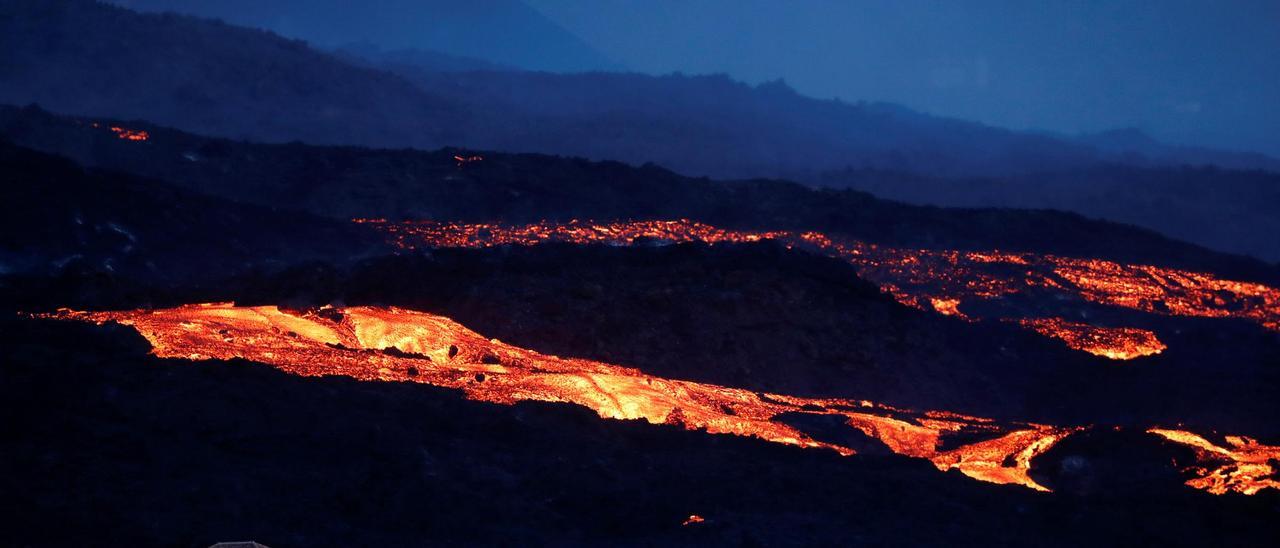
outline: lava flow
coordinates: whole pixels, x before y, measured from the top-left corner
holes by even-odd
[[[116,134],[119,139],[131,141],[145,141],[149,139],[149,133],[144,130],[136,130],[124,128],[116,126],[113,126],[109,129]]]
[[[1020,324],[1044,335],[1062,339],[1069,347],[1112,359],[1125,360],[1159,353],[1167,348],[1151,331],[1133,328],[1100,328],[1081,323],[1068,322],[1059,318],[1021,319]]]
[[[1123,265],[1115,262],[1023,253],[906,249],[885,247],[813,232],[729,230],[689,220],[610,222],[547,222],[518,226],[421,221],[394,223],[379,219],[357,219],[387,234],[395,245],[408,250],[420,247],[459,247],[478,248],[512,244],[530,245],[548,241],[626,245],[645,240],[669,242],[740,243],[775,239],[789,246],[807,248],[848,261],[864,277],[909,306],[970,320],[976,319],[964,310],[965,303],[996,300],[1018,294],[1034,293],[1057,298],[1067,298],[1167,315],[1246,319],[1280,332],[1280,290],[1263,284],[1222,280],[1210,274],[1141,265]],[[1015,321],[1043,335],[1060,339],[1071,348],[1114,359],[1130,359],[1159,353],[1166,348],[1153,331],[1073,322],[1057,317],[1031,318],[996,315],[990,318]]]
[[[1190,486],[1216,494],[1223,494],[1233,491],[1251,495],[1265,488],[1280,489],[1280,446],[1263,445],[1251,438],[1240,436],[1225,436],[1226,447],[1214,444],[1203,437],[1186,431],[1154,428],[1147,431],[1190,448],[1195,452],[1198,464],[1187,470],[1196,476],[1185,483]]]
[[[368,381],[408,381],[458,389],[474,400],[505,404],[528,400],[571,403],[587,407],[606,419],[638,419],[712,433],[751,436],[777,443],[814,448],[828,448],[845,455],[855,454],[855,448],[816,440],[785,422],[785,415],[816,414],[841,416],[847,425],[880,442],[895,454],[929,460],[938,470],[957,470],[977,480],[1047,490],[1028,475],[1032,459],[1077,429],[1022,423],[998,423],[992,420],[942,412],[916,412],[858,400],[802,398],[652,376],[635,369],[586,360],[549,356],[488,339],[445,317],[397,308],[355,307],[294,311],[265,306],[240,308],[231,304],[203,304],[153,311],[91,312],[61,311],[48,317],[101,323],[109,321],[131,326],[150,342],[158,357],[197,360],[244,358],[302,376],[342,375]]]
[[[912,411],[862,400],[793,397],[653,376],[636,369],[587,360],[550,356],[488,339],[445,317],[398,308],[360,307],[289,310],[271,306],[239,307],[226,302],[149,311],[87,312],[64,310],[42,317],[130,325],[152,344],[154,356],[192,360],[244,358],[302,376],[340,375],[370,381],[416,382],[458,389],[471,399],[507,405],[526,400],[569,403],[587,407],[605,419],[637,419],[711,433],[756,437],[770,442],[856,454],[854,447],[815,440],[785,420],[797,414],[834,415],[895,454],[929,460],[938,470],[955,470],[982,481],[1048,491],[1028,475],[1033,459],[1082,428],[1006,422],[940,411]],[[1216,494],[1231,492],[1253,494],[1264,488],[1280,488],[1280,446],[1267,446],[1243,436],[1225,436],[1228,447],[1217,446],[1199,435],[1177,430],[1151,429],[1147,432],[1194,449],[1197,460],[1187,485]]]

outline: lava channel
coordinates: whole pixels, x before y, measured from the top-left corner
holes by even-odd
[[[1254,439],[1242,436],[1224,436],[1226,446],[1216,445],[1202,436],[1182,430],[1152,428],[1147,432],[1192,449],[1196,456],[1197,463],[1183,471],[1194,476],[1185,483],[1189,486],[1219,495],[1231,492],[1236,492],[1251,495],[1268,488],[1280,489],[1280,447],[1261,444]]]
[[[607,419],[637,419],[717,434],[748,436],[794,446],[831,449],[845,456],[857,454],[853,447],[818,441],[780,420],[784,414],[804,413],[840,416],[846,425],[876,439],[894,454],[927,460],[940,470],[955,470],[980,481],[1049,491],[1029,476],[1032,460],[1068,436],[1087,428],[998,421],[943,411],[912,411],[862,400],[796,397],[651,376],[640,370],[593,361],[547,355],[488,339],[443,316],[391,307],[358,307],[291,310],[270,306],[242,307],[229,303],[208,303],[157,310],[94,312],[64,310],[36,317],[133,326],[152,346],[152,354],[164,358],[204,360],[241,358],[265,364],[298,376],[345,376],[367,381],[416,382],[461,390],[470,399],[501,404],[529,401],[563,402],[587,407]],[[1147,432],[1194,449],[1198,463],[1184,471],[1193,476],[1186,485],[1215,494],[1231,492],[1253,494],[1264,488],[1279,488],[1280,447],[1264,445],[1244,436],[1225,436],[1228,447],[1215,445],[1203,437],[1185,431],[1153,428]]]
[[[847,261],[864,277],[905,305],[973,321],[963,308],[966,302],[992,300],[1020,293],[1035,292],[1159,314],[1216,318],[1243,318],[1280,332],[1280,290],[1262,284],[1224,280],[1207,273],[1040,254],[891,248],[814,232],[730,230],[688,220],[605,222],[576,221],[513,225],[424,221],[390,222],[380,219],[356,219],[386,234],[393,244],[401,248],[440,247],[482,248],[503,245],[531,245],[550,241],[586,244],[630,245],[638,241],[737,243],[777,240],[790,247],[802,247]],[[1125,360],[1161,353],[1166,347],[1153,331],[1136,328],[1104,326],[1053,318],[994,317],[990,319],[1014,321],[1043,335],[1061,340],[1071,348],[1112,359]]]
[[[445,317],[405,309],[373,307],[324,308],[296,311],[269,306],[239,307],[225,302],[149,311],[93,312],[61,311],[43,317],[100,323],[113,322],[134,327],[150,344],[156,357],[201,360],[241,358],[267,364],[289,373],[304,376],[340,375],[368,381],[416,382],[461,390],[470,399],[502,404],[527,400],[569,403],[584,406],[607,419],[637,419],[711,433],[755,437],[772,442],[810,448],[827,448],[848,456],[857,453],[852,447],[818,441],[779,419],[787,413],[812,413],[841,416],[848,426],[880,441],[893,453],[927,460],[940,470],[957,470],[969,477],[991,483],[1019,485],[1042,491],[1048,490],[1029,476],[1031,460],[1077,429],[1026,423],[999,423],[989,419],[942,412],[916,412],[860,400],[803,398],[651,376],[632,368],[585,360],[547,355],[488,339]],[[980,442],[943,444],[952,438]]]

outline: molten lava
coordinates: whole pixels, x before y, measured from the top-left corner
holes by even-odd
[[[471,155],[467,156],[459,155],[454,155],[453,158],[458,168],[461,168],[472,163],[483,161],[483,157],[478,155]]]
[[[848,426],[882,442],[893,453],[928,460],[941,471],[953,469],[978,480],[1047,490],[1028,475],[1032,459],[1077,429],[1022,423],[998,423],[992,420],[942,412],[916,412],[858,400],[802,398],[652,376],[635,369],[586,360],[550,356],[487,339],[445,317],[397,308],[353,307],[294,311],[265,306],[240,308],[231,304],[202,304],[155,311],[90,312],[61,311],[50,317],[101,323],[109,321],[131,326],[150,342],[158,357],[197,360],[244,358],[302,376],[341,375],[369,381],[410,381],[458,389],[474,400],[505,404],[526,400],[571,403],[587,407],[606,419],[638,419],[712,433],[751,436],[777,443],[814,448],[829,448],[847,456],[856,453],[852,447],[818,441],[780,420],[784,414],[805,413],[841,416]]]
[[[115,126],[109,128],[119,139],[131,141],[147,141],[149,138],[149,133],[144,130],[134,130]]]
[[[1240,436],[1225,436],[1226,447],[1214,444],[1203,437],[1186,431],[1154,428],[1147,431],[1192,449],[1197,456],[1197,464],[1186,470],[1196,477],[1186,481],[1187,485],[1216,494],[1224,494],[1232,491],[1250,495],[1267,488],[1280,489],[1280,446],[1263,445],[1251,438]]]
[[[549,241],[627,245],[643,239],[669,242],[738,243],[776,239],[791,247],[805,247],[850,262],[862,276],[909,306],[972,320],[959,309],[966,302],[998,299],[1021,293],[1038,293],[1169,315],[1246,319],[1280,332],[1280,290],[1266,285],[1217,279],[1211,274],[1156,267],[1025,253],[952,251],[891,248],[810,232],[728,230],[690,220],[611,222],[545,222],[520,226],[450,223],[428,221],[393,223],[380,219],[359,220],[387,234],[395,245],[408,250],[420,247],[456,247],[479,248],[503,245],[530,245]],[[1023,318],[995,317],[1002,320],[1015,320],[1042,334],[1062,339],[1072,348],[1115,359],[1127,359],[1159,353],[1166,347],[1151,331],[1128,328],[1103,327],[1051,318],[1023,322]]]
[[[998,421],[941,411],[918,412],[860,400],[793,397],[652,376],[635,369],[588,360],[550,356],[488,339],[445,317],[397,308],[361,307],[290,310],[269,306],[239,307],[227,302],[150,311],[86,312],[63,310],[43,317],[133,326],[152,346],[152,353],[158,357],[197,360],[244,358],[302,376],[340,375],[368,381],[416,382],[457,389],[472,399],[506,405],[525,400],[569,403],[587,407],[605,419],[638,419],[711,433],[750,436],[777,443],[855,454],[855,448],[816,440],[784,422],[784,415],[799,413],[839,416],[850,427],[878,441],[895,454],[929,460],[938,470],[955,470],[981,481],[1047,490],[1028,475],[1033,459],[1082,428]],[[1225,436],[1228,447],[1217,446],[1199,435],[1177,430],[1151,429],[1150,433],[1194,449],[1197,460],[1187,485],[1216,494],[1231,492],[1253,494],[1264,488],[1279,488],[1280,447],[1263,445],[1243,436]]]
[[[930,301],[933,308],[937,313],[948,316],[953,316],[967,319],[966,315],[959,311],[958,307],[960,303],[960,299],[942,298],[932,298]]]
[[[1117,360],[1127,360],[1160,353],[1167,348],[1151,331],[1133,328],[1110,328],[1093,326],[1086,324],[1070,322],[1057,318],[1025,319],[1020,321],[1021,324],[1043,335],[1063,340],[1070,348]]]

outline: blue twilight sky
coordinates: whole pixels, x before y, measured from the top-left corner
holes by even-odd
[[[752,83],[781,77],[800,92],[822,98],[893,101],[923,111],[1018,129],[1038,129],[1074,133],[1135,126],[1166,142],[1262,151],[1280,157],[1280,0],[976,0],[954,1],[924,0],[524,0],[618,64],[640,72],[726,73]]]

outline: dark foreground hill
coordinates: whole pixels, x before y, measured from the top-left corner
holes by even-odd
[[[0,168],[13,179],[5,188],[4,277],[0,277],[0,309],[45,311],[60,307],[117,309],[217,301],[310,305],[340,303],[406,306],[446,314],[494,336],[544,351],[636,366],[659,374],[757,389],[820,395],[875,398],[886,403],[1054,423],[1185,423],[1262,435],[1268,433],[1276,402],[1268,396],[1280,382],[1271,363],[1280,350],[1273,335],[1252,324],[1174,318],[1057,300],[1017,304],[1037,314],[1098,317],[1155,330],[1173,349],[1126,369],[1000,322],[973,324],[908,309],[861,281],[849,264],[767,244],[730,250],[693,245],[654,249],[557,246],[482,252],[436,250],[424,258],[374,259],[392,250],[365,226],[293,209],[275,209],[213,197],[127,174],[82,169],[70,161],[0,144]],[[381,168],[344,182],[321,201],[298,200],[321,212],[353,202],[341,198],[359,192],[379,203],[444,203],[453,217],[673,215],[672,210],[636,210],[622,197],[638,191],[624,181],[651,181],[693,208],[674,212],[756,228],[764,216],[845,229],[883,240],[945,237],[956,218],[985,218],[988,227],[933,244],[1013,242],[1039,252],[1058,243],[1002,229],[1023,221],[1030,227],[1060,219],[1064,242],[1074,233],[1100,233],[1101,246],[1087,241],[1069,250],[1123,254],[1127,245],[1146,243],[1143,257],[1233,267],[1214,254],[1133,230],[1045,212],[953,211],[901,206],[854,194],[822,195],[787,184],[723,185],[678,177],[668,172],[531,156],[490,156],[479,169],[458,169],[445,154],[213,143],[232,148],[219,170],[243,175],[242,161],[255,157],[261,165],[286,166],[294,162]],[[292,188],[274,177],[176,178],[196,189],[200,180],[224,195],[250,200]],[[532,168],[559,175],[557,188],[582,190],[538,196],[540,188],[523,186],[518,200],[495,190],[529,181]],[[196,139],[160,130],[145,142],[121,141],[109,129],[86,127],[131,150],[164,150],[166,143]],[[399,173],[414,183],[401,190],[364,181],[385,179],[385,173]],[[842,216],[824,213],[820,201],[851,197]],[[1245,260],[1233,265],[1266,278],[1275,272]],[[405,172],[388,168],[388,162],[431,167]],[[864,218],[895,220],[888,229]]]
[[[1271,417],[1280,412],[1280,403],[1270,396],[1280,388],[1274,357],[1280,354],[1280,337],[1248,323],[1179,318],[1098,308],[1079,302],[1043,302],[1032,305],[1044,313],[1116,317],[1122,324],[1153,329],[1171,348],[1160,354],[1122,363],[1080,352],[1004,321],[967,322],[905,307],[865,282],[846,263],[768,244],[711,247],[692,244],[652,248],[581,247],[562,244],[486,250],[437,250],[425,256],[371,258],[350,264],[308,262],[266,272],[251,272],[200,284],[152,283],[117,277],[107,282],[83,273],[65,274],[55,279],[11,278],[0,298],[0,309],[47,310],[59,307],[129,310],[139,306],[167,307],[199,302],[308,306],[329,304],[397,306],[445,315],[487,336],[537,351],[637,367],[654,375],[792,395],[862,398],[911,409],[939,409],[987,417],[1065,425],[1106,424],[1143,428],[1160,423],[1270,438],[1280,435]]]
[[[338,260],[379,248],[380,241],[350,225],[292,210],[236,203],[131,175],[87,170],[66,159],[45,155],[0,141],[0,170],[5,180],[0,192],[0,273],[48,274],[91,273],[103,277],[122,277],[159,282],[207,280],[250,269],[276,267],[302,260]]]
[[[0,408],[3,412],[0,488],[23,499],[3,515],[0,544],[19,546],[143,545],[206,546],[218,541],[252,539],[271,545],[342,546],[415,546],[438,543],[599,544],[832,544],[890,545],[1189,546],[1209,542],[1231,545],[1266,545],[1277,533],[1274,495],[1215,497],[1178,486],[1081,498],[978,483],[957,474],[940,474],[926,463],[894,457],[843,458],[829,452],[794,449],[743,438],[712,435],[632,422],[606,421],[569,406],[533,403],[509,407],[464,401],[453,392],[417,385],[297,378],[246,361],[183,363],[146,356],[146,343],[124,328],[5,321],[0,332]],[[693,514],[705,522],[681,526]]]
[[[0,519],[0,545],[150,544],[204,546],[219,540],[253,538],[271,545],[419,545],[425,542],[556,544],[812,543],[1018,545],[1263,543],[1275,534],[1275,494],[1213,496],[1188,488],[1174,463],[1188,455],[1137,431],[1154,421],[1252,435],[1274,445],[1277,340],[1251,323],[1128,316],[1170,338],[1167,353],[1121,367],[1009,326],[967,323],[907,309],[859,280],[848,265],[772,244],[617,248],[558,246],[441,251],[402,257],[351,258],[383,249],[343,216],[346,207],[423,209],[472,218],[689,213],[731,223],[815,223],[883,239],[941,244],[1053,246],[1231,266],[1228,258],[1132,229],[1054,213],[944,210],[885,203],[857,193],[819,193],[786,183],[723,184],[680,177],[664,170],[534,156],[495,155],[459,168],[450,153],[243,144],[198,138],[137,123],[148,140],[123,140],[107,124],[81,133],[47,133],[142,166],[150,156],[164,169],[200,165],[200,176],[172,172],[183,187],[131,174],[82,168],[70,161],[10,145],[0,147],[7,261],[23,272],[0,275],[0,440],[0,489],[24,498]],[[1057,494],[983,484],[917,461],[866,454],[851,458],[648,424],[601,420],[591,412],[549,404],[494,405],[466,402],[456,393],[423,386],[290,376],[250,362],[157,360],[132,330],[15,318],[14,310],[146,307],[225,299],[297,306],[342,302],[404,306],[447,314],[489,335],[547,352],[611,360],[659,374],[743,387],[882,398],[887,402],[1073,424],[1122,424],[1131,429],[1076,437],[1034,460],[1031,473]],[[249,202],[292,194],[302,206],[273,209]],[[299,165],[315,165],[308,177],[279,182],[273,177]],[[663,210],[662,195],[695,209]],[[1264,276],[1268,269],[1245,260],[1234,264]],[[1048,217],[1052,231],[1032,233]],[[1097,243],[1070,236],[1097,233]]]

